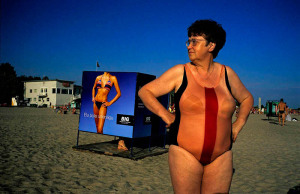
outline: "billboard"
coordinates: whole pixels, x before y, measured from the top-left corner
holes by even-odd
[[[133,72],[107,72],[85,71],[84,70],[82,80],[81,111],[80,110],[79,130],[82,131],[115,136],[131,138],[144,137],[151,136],[151,132],[153,124],[153,119],[154,115],[144,106],[138,95],[138,90],[145,84],[155,79],[155,76],[151,75]],[[167,106],[167,102],[164,101],[164,105]]]

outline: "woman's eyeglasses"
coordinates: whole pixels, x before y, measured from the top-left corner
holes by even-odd
[[[186,41],[186,45],[188,48],[189,45],[196,46],[198,42],[203,41],[207,41],[204,39],[188,39],[190,40]]]

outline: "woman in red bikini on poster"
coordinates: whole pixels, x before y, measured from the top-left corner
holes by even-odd
[[[116,77],[107,72],[104,72],[104,74],[96,77],[95,84],[94,84],[92,92],[92,96],[93,96],[92,100],[94,103],[93,107],[95,118],[96,127],[97,129],[97,133],[103,134],[103,128],[106,116],[107,111],[107,107],[113,104],[121,95],[121,93],[118,82]],[[107,100],[108,95],[113,85],[115,85],[115,86],[117,93],[115,97],[109,102]],[[96,97],[95,94],[96,90],[97,92]]]
[[[110,106],[120,98],[121,94],[120,88],[116,76],[114,76],[107,72],[104,72],[103,75],[97,76],[92,91],[92,97],[94,114],[96,127],[97,129],[97,133],[103,134],[103,127],[105,122],[107,111],[107,107]],[[109,93],[114,84],[117,93],[116,95],[112,100],[108,102],[107,99]],[[120,149],[127,150],[127,149],[125,145],[124,140],[120,140],[119,143],[118,148]],[[96,97],[95,95],[96,92]]]

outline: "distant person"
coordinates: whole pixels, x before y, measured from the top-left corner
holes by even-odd
[[[284,126],[286,113],[287,108],[286,107],[286,103],[284,103],[283,99],[281,99],[279,104],[278,105],[278,109],[277,107],[278,111],[278,115],[279,125],[280,125]],[[282,123],[281,121],[282,119]]]
[[[291,114],[292,113],[290,108],[287,106],[286,107],[286,119],[284,120],[288,121],[292,121]]]
[[[233,172],[233,155],[231,149],[232,143],[236,141],[238,135],[247,121],[248,116],[253,105],[253,97],[240,80],[236,73],[229,67],[214,61],[225,42],[226,38],[226,34],[221,25],[214,21],[210,20],[197,20],[188,29],[188,40],[186,44],[190,62],[183,64],[177,65],[169,69],[158,78],[147,84],[140,89],[139,95],[147,108],[160,117],[170,129],[169,166],[172,184],[175,193],[228,193],[230,188]],[[160,103],[156,98],[172,91],[175,90],[175,115],[171,113],[165,108]],[[232,118],[236,105],[235,98],[240,104],[239,116],[232,125]]]
[[[72,114],[76,114],[76,109],[75,106],[72,110]]]

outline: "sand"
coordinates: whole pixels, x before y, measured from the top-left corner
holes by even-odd
[[[36,193],[55,193],[59,192],[66,193],[173,193],[167,161],[168,154],[148,157],[137,161],[125,158],[103,155],[97,153],[77,151],[71,148],[76,145],[79,116],[71,114],[59,115],[49,108],[21,108],[17,107],[11,108],[1,107],[0,112],[0,152],[1,156],[0,175],[0,193],[17,193],[21,192]],[[270,121],[263,115],[250,115],[248,122],[238,137],[237,141],[233,146],[235,172],[232,183],[230,193],[285,193],[291,188],[300,183],[300,122],[287,122],[285,127],[280,127],[274,117]],[[102,142],[113,140],[113,137],[81,132],[80,137],[80,144],[86,144]],[[292,116],[299,120],[300,116]]]

